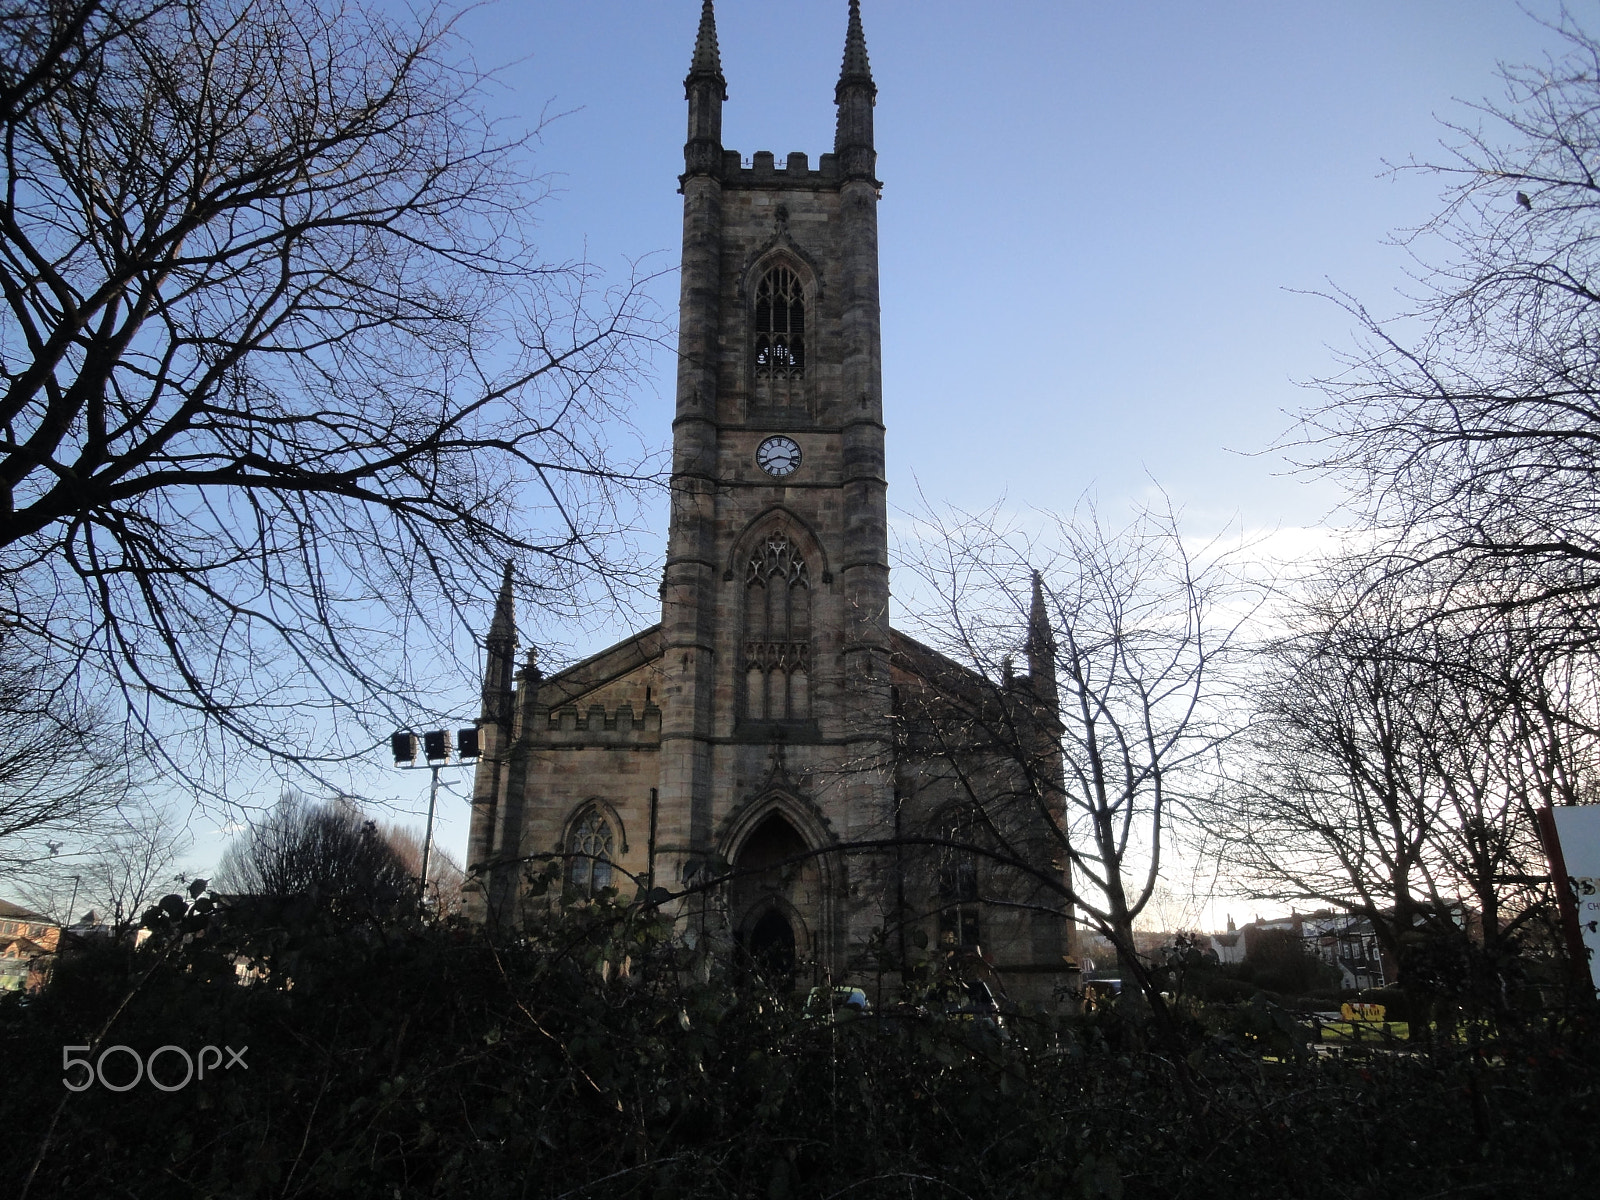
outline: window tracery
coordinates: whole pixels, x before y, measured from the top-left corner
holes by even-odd
[[[570,890],[582,896],[591,897],[612,885],[613,873],[614,835],[610,825],[596,807],[590,806],[580,816],[571,828],[565,849],[568,859],[567,884]]]
[[[762,539],[748,560],[745,579],[744,643],[746,680],[745,715],[753,720],[802,720],[809,717],[810,617],[810,581],[808,565],[786,534],[774,533]]]
[[[756,379],[797,380],[804,377],[806,325],[805,300],[801,280],[795,272],[786,266],[776,266],[766,272],[756,290],[754,321],[754,362]]]

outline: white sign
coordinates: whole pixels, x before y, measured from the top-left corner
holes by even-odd
[[[1600,990],[1600,805],[1554,806],[1552,810],[1570,887],[1577,910],[1584,943],[1588,951],[1591,976],[1597,989]]]

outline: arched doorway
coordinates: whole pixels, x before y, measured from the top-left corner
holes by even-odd
[[[822,898],[822,874],[818,861],[803,837],[782,813],[775,811],[765,816],[740,845],[733,863],[734,874],[730,889],[730,911],[746,961],[776,990],[790,990],[807,977],[817,952],[813,940]]]
[[[747,951],[751,966],[775,991],[789,991],[794,988],[796,969],[796,941],[793,927],[783,913],[776,908],[770,908],[758,919],[747,935]]]

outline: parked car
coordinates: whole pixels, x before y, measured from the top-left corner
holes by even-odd
[[[852,1020],[871,1012],[870,1001],[862,988],[837,985],[832,987],[813,987],[808,994],[803,1010],[803,1018],[838,1022],[842,1020]]]

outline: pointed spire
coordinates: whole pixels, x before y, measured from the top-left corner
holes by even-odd
[[[1029,668],[1030,682],[1037,696],[1054,704],[1057,695],[1056,682],[1056,643],[1041,574],[1037,569],[1032,576],[1032,592],[1026,646]]]
[[[482,693],[484,721],[505,721],[509,716],[516,645],[513,564],[509,559],[505,565],[502,582],[488,634],[485,639],[485,670]]]
[[[876,91],[871,72],[861,19],[859,0],[850,0],[846,43],[840,79],[836,91],[836,102],[842,89],[848,84],[864,84]]]
[[[499,591],[494,615],[486,641],[492,644],[496,643],[514,645],[516,638],[513,581],[513,561],[508,559],[504,566],[502,583]]]
[[[1031,662],[1038,654],[1047,653],[1053,660],[1055,649],[1055,641],[1045,595],[1041,572],[1036,570],[1032,572],[1032,591],[1028,627],[1028,652]]]
[[[859,0],[851,0],[844,57],[840,77],[835,90],[835,99],[838,110],[835,145],[844,178],[873,181],[876,157],[874,149],[873,112],[877,90],[872,78],[860,13]]]
[[[725,82],[722,72],[715,20],[713,0],[704,0],[690,71],[686,83],[702,78],[713,79],[724,86],[722,99],[726,99]]]
[[[727,96],[726,82],[722,73],[712,0],[704,0],[699,28],[689,74],[685,80],[685,96],[688,103],[688,137],[685,146],[685,176],[719,176],[723,157],[721,142],[721,107]]]

